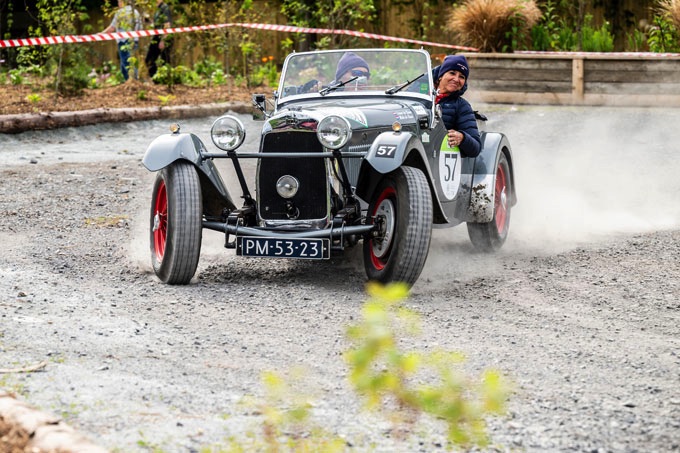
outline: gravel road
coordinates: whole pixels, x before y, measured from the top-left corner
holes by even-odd
[[[407,442],[389,438],[386,421],[364,412],[348,384],[342,354],[347,347],[344,328],[357,320],[365,295],[360,252],[322,263],[237,258],[223,247],[220,234],[206,230],[197,278],[190,286],[161,285],[151,271],[148,254],[147,210],[154,176],[139,163],[149,141],[166,130],[165,122],[152,121],[0,136],[0,369],[48,361],[45,370],[28,374],[0,374],[0,389],[17,391],[34,406],[59,415],[79,431],[109,450],[187,452],[228,446],[231,439],[259,432],[257,411],[247,400],[262,396],[261,373],[303,367],[314,401],[315,422],[346,438],[359,451],[445,451],[444,428],[427,420]],[[680,139],[680,110],[477,106],[490,117],[488,129],[506,132],[514,148],[519,203],[512,213],[510,236],[501,253],[491,256],[474,253],[464,227],[435,230],[428,263],[407,304],[422,315],[423,335],[413,340],[412,348],[425,351],[437,347],[464,352],[469,373],[498,367],[516,384],[506,415],[488,421],[494,451],[664,452],[680,450],[680,167],[677,161]],[[207,136],[212,119],[185,120],[183,130]],[[257,141],[257,128],[246,117],[251,147]]]

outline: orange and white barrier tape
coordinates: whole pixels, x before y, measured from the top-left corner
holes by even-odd
[[[102,33],[86,35],[72,35],[0,40],[0,48],[45,45],[96,42],[118,39],[132,39],[142,37],[180,33],[213,30],[230,27],[238,27],[296,33],[311,33],[345,35],[363,38],[414,44],[418,45],[469,51],[478,51],[476,48],[417,40],[348,30],[309,28],[283,25],[242,23],[228,23],[224,24],[218,24],[172,28],[110,33]]]

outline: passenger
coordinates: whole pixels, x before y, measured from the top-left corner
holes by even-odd
[[[338,62],[335,77],[335,82],[346,82],[355,76],[359,78],[353,82],[358,86],[361,85],[366,85],[370,77],[370,72],[368,64],[364,59],[352,52],[346,52]]]
[[[441,105],[443,121],[448,131],[448,142],[451,147],[458,146],[463,156],[468,157],[476,157],[481,151],[481,140],[474,111],[468,101],[461,97],[467,89],[467,82],[469,74],[469,67],[466,58],[461,55],[448,55],[441,65],[433,68],[433,78],[436,89],[435,103]]]

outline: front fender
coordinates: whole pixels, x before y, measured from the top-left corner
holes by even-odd
[[[357,195],[366,200],[371,199],[374,191],[380,179],[379,175],[386,174],[404,165],[421,169],[426,176],[430,189],[433,202],[434,215],[438,222],[448,222],[434,185],[432,172],[429,166],[424,147],[420,139],[414,134],[407,132],[383,132],[375,139],[362,163],[359,178],[356,189]]]
[[[365,158],[366,162],[379,173],[384,174],[388,173],[401,166],[409,149],[409,142],[413,137],[412,133],[404,132],[383,132],[374,140]],[[422,145],[420,145],[420,150],[423,154]]]
[[[165,134],[154,139],[148,147],[142,160],[143,165],[150,171],[158,171],[166,167],[178,159],[185,159],[199,166],[201,162],[201,152],[207,152],[201,140],[195,134],[182,133],[180,134]]]
[[[219,215],[222,209],[234,210],[235,206],[226,186],[212,160],[203,158],[202,154],[207,152],[203,143],[196,135],[187,133],[179,134],[165,134],[154,139],[148,147],[142,161],[143,165],[150,171],[158,171],[181,159],[186,160],[194,164],[198,171],[204,203],[204,211],[212,215]]]

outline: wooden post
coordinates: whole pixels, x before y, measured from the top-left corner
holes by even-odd
[[[573,103],[578,104],[583,103],[584,99],[584,59],[575,57],[572,61],[572,99]]]

